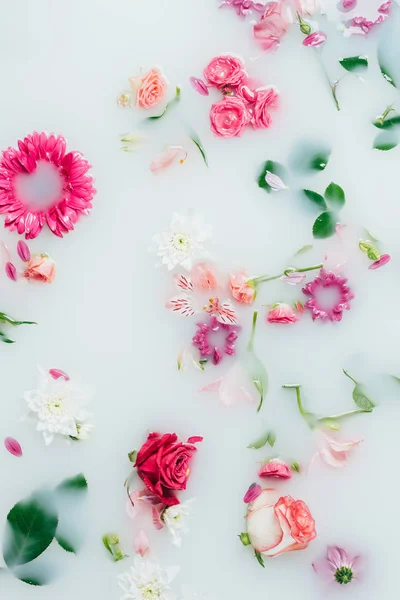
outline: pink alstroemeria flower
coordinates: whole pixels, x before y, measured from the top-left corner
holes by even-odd
[[[276,323],[285,324],[294,323],[299,321],[299,316],[295,312],[290,305],[283,303],[279,303],[274,305],[273,305],[267,314],[266,320],[270,323]]]
[[[359,579],[359,572],[360,556],[351,557],[344,548],[336,546],[328,546],[326,557],[314,561],[313,566],[315,572],[323,578],[326,583],[337,583],[341,585],[347,585],[355,580]]]
[[[274,50],[279,46],[281,38],[285,35],[289,27],[289,23],[283,11],[282,3],[278,2],[269,2],[266,7],[264,14],[259,22],[253,27],[253,34],[264,50]]]
[[[313,47],[318,47],[325,43],[327,36],[324,32],[318,31],[319,32],[314,32],[309,35],[304,39],[302,43],[304,46]]]

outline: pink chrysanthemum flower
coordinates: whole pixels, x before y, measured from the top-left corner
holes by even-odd
[[[9,148],[3,152],[0,161],[0,213],[7,213],[5,224],[11,231],[15,230],[20,234],[25,234],[25,239],[34,239],[41,231],[45,223],[55,235],[61,237],[73,229],[81,214],[88,214],[92,206],[91,201],[94,196],[93,179],[87,173],[91,166],[78,151],[73,151],[66,153],[66,142],[64,136],[35,132],[18,141],[18,149]],[[39,163],[47,163],[53,166],[60,180],[60,192],[47,208],[39,208],[26,199],[17,188],[16,184],[21,176],[29,176],[36,172]]]
[[[310,297],[304,306],[308,309],[312,311],[312,317],[314,321],[319,318],[323,320],[340,321],[342,318],[343,310],[350,310],[350,301],[354,296],[347,284],[347,279],[339,276],[332,272],[328,272],[321,268],[320,274],[312,281],[306,284],[302,289],[303,293]],[[319,297],[325,291],[336,292],[337,296],[333,305],[330,308],[322,306]]]
[[[358,569],[360,558],[359,556],[351,557],[344,549],[337,546],[328,546],[327,551],[327,556],[316,561],[312,565],[316,573],[322,576],[326,582],[335,582],[341,585],[345,585],[350,583],[359,578]]]
[[[211,317],[208,323],[198,323],[196,335],[193,338],[193,345],[199,349],[201,358],[206,360],[212,357],[213,364],[216,365],[222,360],[224,354],[231,355],[235,355],[235,343],[238,336],[238,327],[219,322],[216,317]],[[211,338],[213,334],[221,331],[225,336],[223,346],[218,346],[213,343]]]

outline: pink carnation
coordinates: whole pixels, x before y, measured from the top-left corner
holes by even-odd
[[[274,477],[284,479],[290,479],[292,475],[288,466],[282,461],[278,459],[272,459],[261,466],[258,473],[259,477]]]
[[[220,56],[213,58],[204,70],[204,76],[208,82],[218,87],[227,86],[237,86],[245,79],[246,75],[242,61],[234,56],[227,55],[225,56]]]
[[[267,322],[272,323],[279,323],[283,324],[294,323],[298,321],[299,319],[298,315],[295,312],[288,304],[279,303],[274,305],[270,310],[267,315]]]
[[[240,98],[227,96],[220,101],[212,105],[210,112],[211,129],[216,136],[223,137],[231,137],[240,136],[250,120],[250,115],[244,102]]]

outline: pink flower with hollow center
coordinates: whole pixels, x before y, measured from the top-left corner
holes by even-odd
[[[268,128],[271,124],[271,116],[269,110],[272,107],[276,107],[277,101],[279,97],[277,93],[272,87],[268,89],[264,89],[256,90],[256,96],[252,114],[251,123],[254,129],[261,128]]]
[[[332,272],[328,272],[321,268],[320,274],[312,281],[306,284],[302,290],[305,295],[309,296],[309,300],[306,302],[305,307],[312,311],[312,316],[313,320],[318,319],[336,321],[341,321],[343,314],[343,310],[350,310],[350,301],[354,296],[347,285],[347,279],[339,276]],[[338,301],[330,308],[326,308],[320,305],[317,295],[322,290],[336,290],[338,295]]]
[[[229,286],[231,294],[235,300],[241,304],[250,305],[254,302],[256,294],[256,290],[254,286],[248,283],[249,278],[245,270],[237,274],[229,274]]]
[[[135,95],[136,100],[136,104],[139,108],[150,109],[160,104],[163,99],[164,99],[167,88],[167,83],[160,70],[156,68],[153,68],[144,75],[137,78],[130,78],[129,80],[133,94]]]
[[[221,55],[213,58],[204,70],[204,76],[207,81],[214,86],[221,87],[225,86],[234,87],[238,86],[247,77],[244,69],[244,65],[241,59],[231,55]]]
[[[249,503],[256,499],[261,493],[262,491],[261,485],[254,483],[252,484],[251,484],[246,493],[243,499],[244,503]]]
[[[327,36],[324,32],[318,31],[312,33],[305,38],[302,43],[305,46],[314,47],[318,47],[325,43]]]
[[[272,307],[267,314],[266,320],[270,323],[276,323],[285,324],[294,323],[299,321],[299,317],[290,305],[283,303],[279,303],[272,306]]]
[[[279,46],[281,38],[285,35],[289,26],[289,22],[284,14],[282,2],[269,2],[266,7],[264,14],[259,23],[256,24],[253,29],[253,34],[264,50],[274,50]]]
[[[4,445],[7,451],[11,454],[16,457],[22,457],[23,452],[20,443],[15,439],[11,437],[7,437],[4,441]]]
[[[49,256],[45,255],[37,255],[32,257],[22,275],[25,279],[40,281],[47,283],[51,283],[54,279],[55,275],[55,264],[53,260]]]
[[[271,459],[262,465],[258,472],[259,477],[266,478],[270,477],[274,477],[284,479],[290,479],[292,476],[291,472],[287,464],[283,461],[279,459]]]
[[[343,468],[347,463],[349,453],[363,441],[361,440],[355,440],[344,442],[345,441],[340,441],[321,432],[318,432],[318,452],[313,456],[312,462],[318,457],[327,465],[336,468]]]
[[[192,341],[194,346],[198,348],[200,352],[201,359],[207,359],[211,356],[213,364],[216,365],[220,363],[224,355],[229,355],[233,356],[235,353],[235,343],[238,336],[238,327],[221,323],[217,321],[216,317],[212,317],[208,323],[197,323],[197,331]],[[225,336],[223,347],[213,344],[210,338],[217,332],[222,332]]]
[[[174,283],[182,291],[170,299],[166,304],[167,308],[184,316],[191,316],[205,311],[216,318],[218,322],[233,325],[237,324],[237,317],[236,312],[229,299],[221,302],[217,297],[210,297],[209,293],[206,302],[202,299],[201,294],[211,291],[216,292],[219,288],[218,280],[212,266],[207,263],[197,263],[192,269],[189,276],[182,274],[173,276]]]
[[[239,97],[225,96],[222,100],[212,105],[210,112],[210,119],[211,129],[214,134],[219,137],[234,137],[241,136],[246,126],[250,121],[251,117],[246,105]]]
[[[345,549],[337,546],[328,546],[326,557],[314,561],[312,565],[315,572],[323,578],[326,583],[336,583],[340,585],[346,585],[359,579],[360,556],[350,556]]]
[[[263,489],[261,493],[254,501],[249,504],[247,514],[247,532],[254,549],[264,555],[272,557],[287,552],[305,549],[312,540],[316,538],[315,522],[306,504],[301,500],[296,500],[289,496],[280,497],[275,489]]]
[[[369,270],[374,270],[380,268],[385,265],[391,260],[391,256],[388,254],[382,254],[379,260],[375,261],[369,266]]]

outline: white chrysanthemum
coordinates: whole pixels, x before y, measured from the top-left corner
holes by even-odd
[[[169,507],[162,512],[162,520],[172,536],[173,544],[179,547],[182,541],[182,534],[187,533],[188,529],[186,524],[187,518],[191,513],[190,506],[193,503],[194,499],[193,499],[183,503]]]
[[[157,254],[161,259],[161,263],[167,266],[168,270],[172,270],[179,264],[188,271],[192,268],[193,262],[199,259],[207,257],[208,253],[204,247],[203,242],[211,236],[211,226],[205,224],[201,215],[197,215],[188,217],[174,213],[172,217],[168,231],[157,234],[153,237],[153,241],[157,246]]]
[[[60,435],[78,439],[86,439],[93,427],[88,421],[90,414],[85,407],[91,398],[89,394],[70,380],[66,381],[64,377],[60,377],[56,380],[47,372],[39,367],[39,377],[37,389],[25,392],[24,397],[31,413],[37,420],[36,430],[42,432],[46,445],[50,445],[56,435]]]
[[[180,567],[175,567],[163,568],[159,565],[142,558],[136,557],[134,563],[130,570],[118,576],[118,583],[124,593],[120,600],[175,600],[176,596],[171,590],[170,583],[175,579]]]

